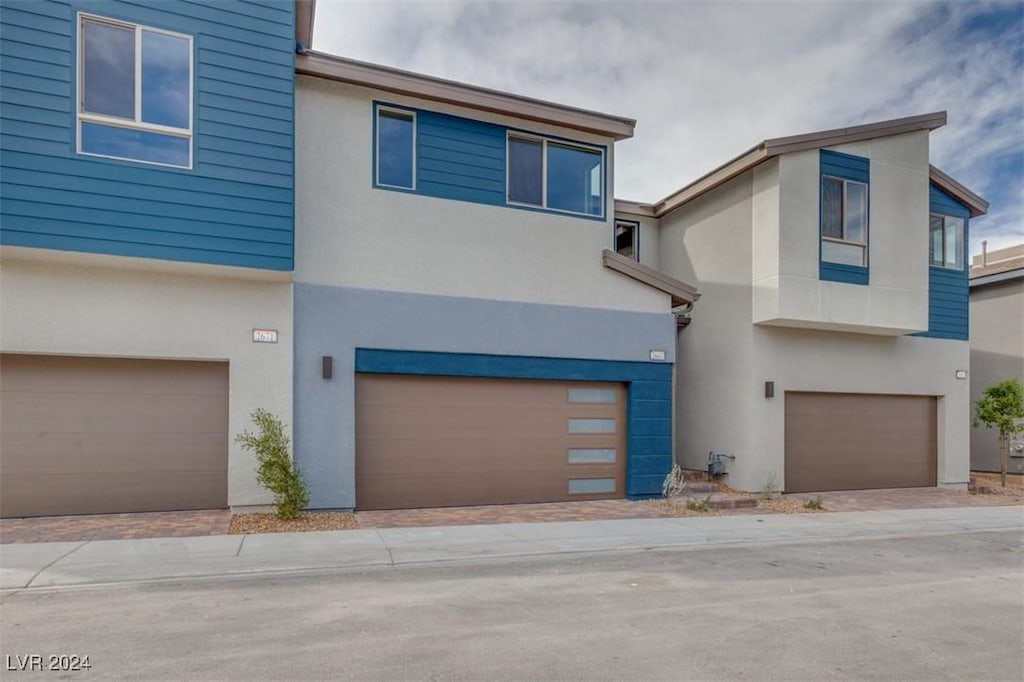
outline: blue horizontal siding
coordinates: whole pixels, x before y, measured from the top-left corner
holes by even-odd
[[[966,264],[960,269],[929,266],[929,318],[928,331],[918,335],[934,338],[962,340],[969,340],[969,281]],[[969,245],[968,230],[969,209],[964,205],[934,185],[929,186],[929,213],[963,218],[964,222],[964,246]]]
[[[820,153],[820,170],[822,174],[865,183],[869,183],[870,167],[870,162],[867,158],[855,156],[830,150],[822,149]]]
[[[294,5],[290,2],[119,0],[5,0],[0,6],[0,124],[4,130],[0,168],[3,197],[1,244],[282,270],[293,268],[294,218]],[[75,150],[76,15],[79,11],[192,35],[194,39],[193,169],[172,169],[126,161],[78,155]]]
[[[424,195],[494,205],[505,205],[505,129],[495,125],[432,112],[420,111],[417,115],[417,128],[416,153],[417,173],[416,192]]]
[[[869,285],[869,272],[867,267],[826,262],[822,260],[819,265],[819,279],[826,281],[831,281],[851,284],[864,285]]]
[[[672,420],[672,366],[668,364],[594,360],[367,349],[355,349],[355,372],[373,373],[553,380],[615,382],[628,384],[627,415],[626,494],[631,498],[660,496],[663,481],[672,466],[671,438]]]

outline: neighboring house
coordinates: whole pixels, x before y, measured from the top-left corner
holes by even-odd
[[[311,507],[369,509],[656,496],[672,463],[672,383],[677,309],[688,309],[696,297],[693,289],[610,250],[616,230],[612,176],[615,142],[633,135],[633,121],[307,51],[296,58],[296,82],[295,456],[311,485]]]
[[[168,510],[266,504],[270,497],[255,484],[252,457],[235,446],[232,436],[249,425],[248,412],[261,405],[291,420],[292,351],[294,7],[287,3],[193,3],[144,0],[99,2],[6,0],[0,6],[2,30],[2,155],[0,159],[0,287],[3,468],[0,513],[4,516]],[[277,343],[253,343],[257,329],[278,330]]]
[[[1024,382],[1024,244],[984,253],[973,258],[970,270],[970,325],[971,397],[972,403],[981,397],[982,392],[987,386],[1012,378]],[[971,468],[983,471],[1000,471],[998,433],[996,429],[980,426],[971,432]],[[1024,452],[1013,448],[1007,463],[1008,472],[1024,472]]]
[[[680,330],[677,344],[676,460],[686,468],[705,468],[709,452],[726,453],[729,485],[750,491],[773,488],[789,492],[915,486],[963,486],[969,479],[969,421],[967,273],[965,259],[969,218],[985,213],[988,203],[929,164],[929,131],[946,124],[946,115],[940,113],[766,141],[655,204],[617,203],[617,216],[657,230],[657,267],[696,286],[703,296],[690,324]]]

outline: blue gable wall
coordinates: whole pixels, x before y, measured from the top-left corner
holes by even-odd
[[[942,267],[929,266],[929,330],[921,335],[936,338],[967,340],[969,335],[969,288],[966,246],[969,242],[968,218],[970,213],[967,207],[946,193],[931,184],[929,190],[930,213],[958,217],[964,219],[964,267],[959,270]]]
[[[293,198],[294,4],[287,0],[220,0],[216,2],[149,0],[5,0],[0,6],[0,35],[2,42],[0,120],[3,130],[0,165],[2,199],[0,244],[283,270],[293,269]],[[194,158],[191,170],[77,155],[75,135],[76,41],[78,11],[192,35],[194,40]]]

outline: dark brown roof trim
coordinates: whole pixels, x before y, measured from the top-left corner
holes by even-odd
[[[381,90],[564,127],[622,140],[634,136],[635,120],[567,106],[402,70],[311,51],[296,55],[295,65],[296,73],[364,86]]]
[[[312,49],[312,42],[315,18],[315,12],[316,0],[295,0],[295,39],[297,46],[297,50],[305,51]]]
[[[970,216],[975,217],[986,214],[990,203],[933,165],[929,165],[929,180],[938,187],[968,207]]]
[[[701,296],[695,288],[681,281],[615,252],[605,249],[602,254],[604,266],[670,295],[673,307],[694,303]]]

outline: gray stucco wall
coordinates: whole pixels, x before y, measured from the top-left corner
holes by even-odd
[[[295,342],[295,412],[293,429],[296,460],[310,486],[311,508],[352,508],[355,503],[354,476],[354,349],[358,348],[648,362],[650,349],[665,349],[668,362],[675,362],[675,323],[672,314],[643,313],[358,289],[298,283],[294,285]],[[321,377],[321,356],[333,356],[333,379],[326,380]]]
[[[1024,382],[1024,277],[1009,281],[972,288],[970,292],[970,377],[972,406],[987,386],[1012,378]],[[998,430],[979,426],[971,431],[971,467],[978,470],[999,471]],[[1024,472],[1024,458],[1013,457],[1008,460],[1008,472]]]

